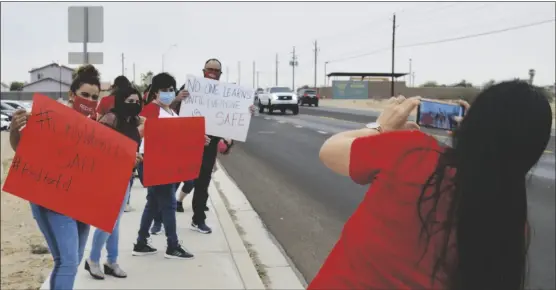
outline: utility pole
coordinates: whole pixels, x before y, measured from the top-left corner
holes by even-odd
[[[226,70],[226,83],[229,83],[229,68],[227,65]]]
[[[328,86],[327,71],[327,66],[329,62],[330,61],[326,61],[324,64],[324,85],[325,87]]]
[[[391,87],[391,97],[395,96],[395,75],[394,77],[395,69],[395,42],[396,22],[396,16],[394,13],[393,17],[393,21],[392,40],[392,64]]]
[[[256,63],[257,62],[253,61],[253,87],[257,86],[256,85],[256,73],[257,75],[256,68]]]
[[[318,52],[321,50],[318,48],[317,41],[315,41],[314,44],[314,79],[314,87],[316,90],[317,86],[317,64]]]
[[[122,75],[125,75],[124,62],[124,53],[122,53],[121,56],[121,65]]]
[[[261,72],[257,71],[256,74],[256,89],[260,88],[259,87],[259,73]]]
[[[292,66],[292,90],[295,91],[295,67],[298,66],[297,55],[296,57],[295,50],[295,45],[293,48],[292,55],[292,59],[289,64]]]
[[[238,71],[237,84],[240,85],[241,77],[241,64],[239,60],[238,63]]]
[[[413,86],[412,77],[412,60],[410,57],[409,62],[409,85],[412,86]]]
[[[276,71],[275,74],[275,86],[278,86],[278,64],[279,66],[278,54],[276,54],[276,58],[275,71]]]
[[[133,84],[137,84],[134,82],[136,81],[135,76],[136,78],[135,63],[133,63]]]

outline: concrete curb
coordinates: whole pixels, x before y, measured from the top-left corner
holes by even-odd
[[[267,229],[257,213],[252,207],[242,191],[238,187],[233,180],[227,173],[221,164],[217,161],[217,165],[218,170],[213,174],[213,181],[222,199],[226,203],[227,209],[232,219],[246,246],[264,284],[266,289],[305,289],[307,284],[287,256],[284,251]]]

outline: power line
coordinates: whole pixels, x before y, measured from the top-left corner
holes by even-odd
[[[552,22],[554,22],[556,19],[550,19],[548,20],[540,21],[522,25],[509,27],[502,29],[494,30],[486,32],[456,37],[449,38],[433,41],[424,42],[398,46],[395,48],[405,48],[421,46],[443,43],[473,38],[506,32],[536,26]],[[344,58],[327,61],[330,62],[337,62],[344,61],[367,56],[391,50],[391,47],[386,47],[370,52],[352,56]]]
[[[400,46],[399,48],[415,47],[420,46],[434,44],[449,42],[466,39],[495,34],[501,33],[509,31],[516,30],[529,27],[536,26],[552,22],[554,22],[556,19],[549,19],[551,20],[546,20],[527,24],[516,26],[506,28],[492,31],[475,34],[458,37],[444,39],[442,40],[433,41],[418,43],[407,45]]]

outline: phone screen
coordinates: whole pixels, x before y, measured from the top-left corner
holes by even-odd
[[[462,117],[464,114],[464,108],[458,104],[454,104],[444,103],[427,100],[422,100],[418,108],[417,122],[420,126],[448,130],[453,130],[458,125],[453,118],[457,116]]]

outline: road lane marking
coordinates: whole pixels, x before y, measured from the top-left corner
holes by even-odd
[[[321,130],[317,131],[318,133],[323,134],[329,134],[327,132],[323,131],[319,131]]]
[[[297,128],[303,128],[303,126],[299,125],[293,125]]]
[[[278,122],[278,123],[282,124],[286,123],[286,121],[280,120],[276,122]]]

